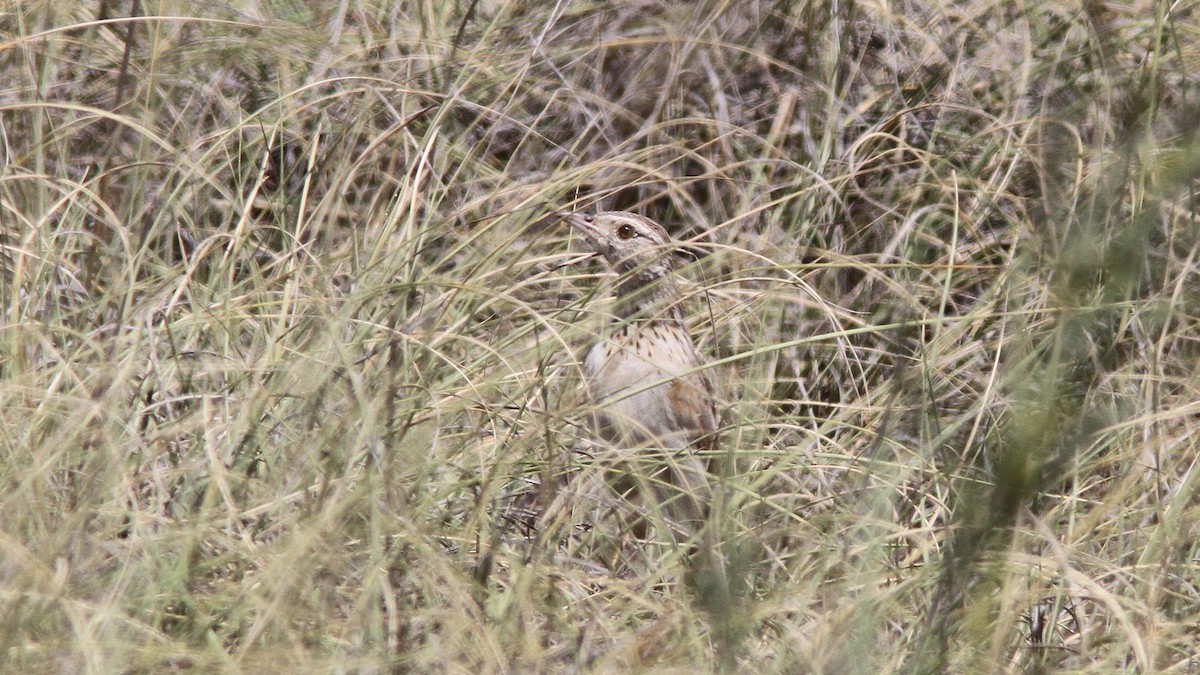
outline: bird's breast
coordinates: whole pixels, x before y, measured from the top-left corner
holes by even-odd
[[[693,371],[700,364],[694,346],[682,325],[655,323],[643,326],[629,326],[595,345],[588,354],[584,366],[589,398],[597,408],[595,415],[597,427],[609,440],[648,442],[667,447],[683,447],[695,434],[695,422],[683,414],[679,398],[705,396],[700,376]]]

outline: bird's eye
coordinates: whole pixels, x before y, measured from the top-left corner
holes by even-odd
[[[627,223],[626,224],[622,224],[617,228],[616,233],[618,238],[624,240],[628,240],[636,236],[637,232],[635,227]]]

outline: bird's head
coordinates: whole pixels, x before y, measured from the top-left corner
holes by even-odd
[[[648,278],[662,278],[672,271],[672,240],[663,227],[649,218],[623,211],[609,211],[593,215],[577,212],[563,214],[563,218],[584,237],[589,247],[596,253],[604,257],[612,269],[622,275],[630,273]]]

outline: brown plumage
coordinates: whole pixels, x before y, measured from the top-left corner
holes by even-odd
[[[637,477],[651,487],[649,498],[667,506],[663,511],[688,533],[695,529],[684,524],[704,520],[711,493],[703,455],[710,455],[716,449],[718,422],[712,389],[683,318],[672,258],[673,242],[663,227],[648,218],[625,212],[605,212],[594,215],[571,213],[562,216],[617,273],[615,319],[605,337],[592,347],[583,363],[587,398],[594,407],[593,425],[600,438],[632,459],[651,459],[649,471]],[[624,489],[627,496],[636,490]]]

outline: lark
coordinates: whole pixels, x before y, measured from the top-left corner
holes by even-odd
[[[613,210],[596,214],[566,213],[561,215],[616,274],[614,316],[601,339],[589,350],[583,365],[586,395],[592,411],[592,426],[599,440],[622,451],[625,458],[647,460],[630,463],[636,480],[615,484],[628,497],[635,493],[663,507],[660,512],[672,518],[675,532],[693,533],[706,517],[711,492],[706,463],[716,450],[718,419],[713,390],[685,321],[673,255],[678,247],[661,225],[641,215]]]

